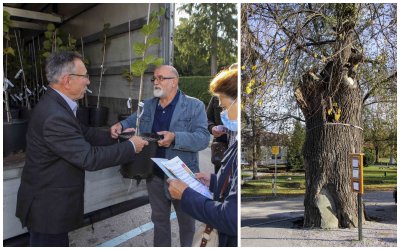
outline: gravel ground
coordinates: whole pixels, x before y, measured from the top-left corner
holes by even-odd
[[[365,194],[363,198],[366,204],[367,214],[375,221],[365,221],[363,225],[363,240],[358,242],[358,228],[348,229],[323,230],[319,229],[305,229],[301,228],[303,209],[303,197],[278,198],[268,201],[242,201],[242,208],[241,213],[242,217],[241,242],[242,247],[278,246],[287,247],[392,247],[397,247],[397,206],[394,202],[392,192],[384,191],[378,192],[369,192]]]

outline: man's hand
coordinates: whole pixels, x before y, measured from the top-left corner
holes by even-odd
[[[202,183],[208,187],[210,186],[211,174],[209,173],[204,173],[200,172],[195,174],[196,178],[198,178]]]
[[[223,135],[224,134],[225,134],[224,130],[222,128],[221,130],[219,126],[215,126],[213,127],[212,128],[212,133],[215,138],[217,138]]]
[[[120,122],[119,122],[115,124],[110,128],[111,137],[115,139],[117,139],[120,134],[121,134],[122,126]],[[134,132],[137,130],[134,128],[126,128],[123,132]]]
[[[126,129],[122,131],[123,133],[128,132],[134,132],[137,130],[134,128],[126,128]]]
[[[134,143],[135,147],[135,152],[137,153],[141,152],[144,146],[147,145],[148,145],[148,141],[144,140],[140,137],[136,136],[132,136],[129,140]]]
[[[172,198],[177,200],[181,200],[182,196],[183,193],[188,186],[183,182],[179,180],[173,179],[169,179],[166,181],[170,184],[169,185],[168,189],[170,193]]]
[[[117,139],[119,135],[120,133],[121,135],[122,130],[122,126],[120,122],[119,122],[115,124],[110,128],[111,137],[114,139]]]
[[[168,131],[161,131],[156,133],[159,135],[163,135],[164,137],[163,139],[158,141],[158,145],[161,147],[166,147],[166,148],[170,146],[171,144],[175,139],[175,133]]]

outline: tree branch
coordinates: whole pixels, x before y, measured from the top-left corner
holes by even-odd
[[[363,105],[366,101],[379,86],[379,85],[383,83],[388,82],[395,79],[397,76],[397,70],[396,72],[392,74],[392,75],[385,79],[380,82],[376,83],[366,94],[363,99]],[[369,104],[365,104],[365,106],[368,105],[373,104],[371,103]]]
[[[261,115],[257,116],[266,119],[271,122],[285,121],[286,120],[290,119],[294,119],[301,122],[306,122],[306,120],[301,118],[302,117],[295,116],[291,114],[286,114],[278,118],[275,118],[278,116],[271,116]]]
[[[367,106],[378,103],[395,103],[398,101],[396,100],[382,100],[378,101],[374,101],[369,103],[364,104],[364,107]]]
[[[322,60],[322,56],[315,53],[314,53],[310,50],[304,46],[302,46],[302,43],[296,38],[296,34],[293,33],[289,30],[279,21],[277,16],[276,14],[270,6],[271,5],[267,4],[267,7],[271,14],[272,14],[272,18],[276,21],[275,22],[279,27],[285,34],[289,39],[293,41],[297,44],[297,48],[304,51],[306,53],[315,58]]]
[[[318,46],[327,44],[334,43],[337,41],[335,40],[325,40],[327,41],[314,42],[306,43],[303,45],[299,45],[302,46],[306,46],[304,47],[313,46]]]

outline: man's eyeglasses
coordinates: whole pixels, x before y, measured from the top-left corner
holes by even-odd
[[[77,74],[68,74],[71,75],[78,76],[86,78],[89,80],[89,74],[83,74],[85,75]]]
[[[158,76],[154,77],[154,75],[151,79],[151,82],[154,82],[156,80],[161,81],[159,82],[169,79],[173,79],[177,77],[170,77]]]

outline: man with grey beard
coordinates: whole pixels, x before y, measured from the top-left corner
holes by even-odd
[[[205,149],[208,145],[210,137],[207,127],[207,118],[204,104],[198,99],[186,95],[178,89],[179,75],[174,67],[167,65],[163,65],[155,69],[153,78],[150,80],[154,83],[153,90],[154,97],[144,101],[144,111],[140,118],[140,133],[156,133],[163,137],[158,142],[158,148],[156,157],[171,159],[178,155],[194,173],[199,172],[199,158],[198,151]],[[182,211],[178,200],[171,200],[166,182],[166,177],[160,168],[154,165],[154,176],[147,180],[147,185],[150,204],[152,211],[151,217],[154,224],[154,247],[160,247],[162,246],[171,247],[171,226],[170,222],[171,204],[172,203],[176,212],[179,226],[180,242],[182,246],[188,247],[192,246],[192,241],[195,229],[195,223],[194,219]],[[111,136],[116,139],[123,130],[129,128],[135,128],[137,115],[136,113],[111,127]]]

